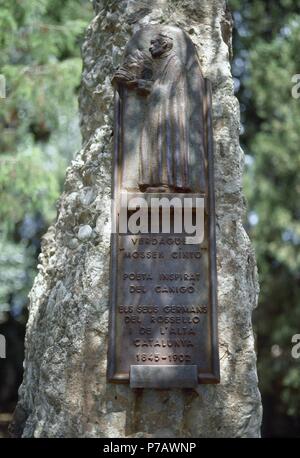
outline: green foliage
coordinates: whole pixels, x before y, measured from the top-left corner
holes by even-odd
[[[49,140],[49,136],[61,127],[61,119],[64,115],[69,117],[77,110],[77,104],[75,96],[80,76],[81,62],[79,58],[69,58],[60,62],[51,62],[44,66],[33,65],[26,67],[19,65],[5,65],[2,70],[6,78],[7,99],[0,106],[0,117],[3,123],[3,136],[0,140],[2,152],[15,148],[16,143],[24,144],[24,136],[35,135],[37,140]]]
[[[54,209],[54,203],[60,191],[59,181],[61,165],[65,166],[65,161],[61,160],[51,165],[52,158],[46,156],[42,149],[33,145],[24,146],[12,156],[8,154],[1,156],[0,192],[2,196],[7,197],[1,202],[0,213],[0,219],[6,226],[8,230],[13,231],[15,226],[24,219],[26,215],[35,212],[40,213],[50,218],[55,216]]]
[[[284,0],[273,2],[264,0],[246,1],[232,0],[231,5],[238,10],[235,42],[239,66],[233,63],[233,71],[242,68],[242,72],[235,72],[241,84],[238,94],[242,109],[242,120],[245,130],[242,140],[248,160],[245,179],[245,187],[251,213],[256,215],[257,223],[249,227],[250,235],[255,244],[259,270],[261,290],[258,309],[254,315],[258,346],[258,358],[260,385],[265,402],[265,417],[270,418],[264,428],[265,432],[273,435],[298,434],[295,426],[300,410],[300,394],[299,390],[300,370],[299,360],[291,358],[292,336],[300,331],[300,298],[299,283],[300,261],[300,204],[300,183],[299,179],[300,161],[299,149],[300,139],[300,99],[292,98],[292,76],[300,73],[299,45],[300,41],[300,18],[298,1]]]
[[[16,304],[26,305],[26,296],[31,286],[36,264],[40,237],[55,216],[55,203],[61,191],[65,170],[69,161],[80,145],[80,136],[77,113],[77,92],[80,81],[81,68],[80,45],[86,27],[92,16],[92,6],[90,0],[24,0],[18,1],[0,0],[0,73],[6,77],[6,99],[0,99],[0,266],[1,271],[0,290],[0,310]]]
[[[16,64],[29,65],[33,63],[40,65],[47,64],[51,59],[62,60],[67,56],[80,56],[80,49],[78,41],[83,32],[91,16],[91,8],[89,0],[66,0],[63,2],[55,0],[24,0],[17,2],[9,0],[2,0],[0,4],[1,8],[0,19],[0,42],[5,51],[1,56],[0,64],[12,63]]]

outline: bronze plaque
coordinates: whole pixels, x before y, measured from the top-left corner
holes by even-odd
[[[167,26],[149,26],[136,33],[126,47],[123,64],[117,70],[112,81],[115,87],[114,176],[113,188],[115,233],[112,234],[111,273],[111,296],[109,334],[108,377],[109,382],[130,382],[132,387],[176,388],[194,387],[196,383],[219,383],[219,365],[217,335],[216,271],[215,227],[210,85],[202,75],[196,51],[189,37],[178,28]],[[151,212],[151,206],[154,198],[171,200],[175,197],[182,206],[182,216],[184,220],[184,205],[189,199],[192,215],[196,212],[196,202],[202,200],[204,209],[203,224],[204,237],[193,236],[183,223],[182,230],[177,231],[175,209],[170,211],[170,229],[166,231],[161,223],[151,226],[155,216],[161,218],[161,207],[156,214]],[[147,207],[141,215],[145,220],[138,231],[130,225],[131,218],[143,205]],[[126,205],[122,200],[126,193]]]

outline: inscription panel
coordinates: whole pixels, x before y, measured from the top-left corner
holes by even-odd
[[[209,366],[207,351],[201,356],[198,348],[207,348],[208,324],[207,316],[208,308],[208,261],[207,250],[203,249],[198,245],[185,245],[185,237],[151,234],[146,237],[142,235],[136,236],[129,235],[119,236],[119,250],[121,258],[119,273],[119,283],[122,287],[118,294],[117,325],[117,334],[120,338],[118,353],[119,357],[118,366],[121,372],[127,372],[129,364],[158,364],[172,365],[177,364],[196,364],[203,370]]]
[[[111,325],[112,330],[111,352],[109,356],[110,368],[110,381],[129,381],[130,367],[135,365],[158,366],[198,366],[199,381],[210,383],[217,382],[218,378],[214,365],[214,337],[212,333],[212,313],[210,287],[210,266],[209,251],[206,239],[202,244],[194,243],[184,234],[118,234],[115,239],[117,247],[116,265],[118,286],[114,294],[115,302]]]

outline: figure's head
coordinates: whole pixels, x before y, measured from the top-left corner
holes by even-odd
[[[166,52],[172,49],[173,45],[173,39],[170,37],[164,34],[161,33],[157,35],[151,40],[151,45],[149,49],[150,52],[153,58],[159,57],[165,53]]]

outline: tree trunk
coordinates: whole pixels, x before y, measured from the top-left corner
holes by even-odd
[[[251,321],[251,313],[257,302],[258,286],[254,253],[242,224],[245,209],[242,190],[243,154],[239,145],[239,105],[234,95],[229,60],[231,48],[231,20],[224,0],[108,0],[95,2],[96,15],[89,27],[83,49],[83,69],[80,104],[83,147],[67,171],[64,190],[59,202],[57,222],[44,236],[37,274],[30,296],[30,314],[27,326],[25,372],[12,428],[13,434],[29,437],[255,437],[260,435],[261,401],[257,386],[256,359]],[[110,82],[115,68],[121,61],[125,44],[135,31],[144,25],[158,23],[175,25],[185,30],[196,45],[204,75],[211,80],[213,91],[213,121],[215,148],[215,181],[216,193],[219,338],[221,377],[221,385],[199,385],[197,390],[132,390],[126,385],[106,384],[109,289],[111,160],[113,136],[113,90]]]

